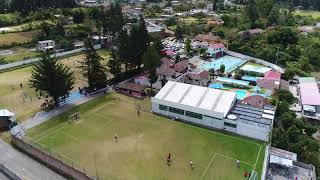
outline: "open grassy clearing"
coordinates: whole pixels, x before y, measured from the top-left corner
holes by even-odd
[[[18,32],[14,33],[0,34],[0,46],[7,45],[11,45],[13,43],[27,43],[31,42],[36,35],[36,31],[29,31],[25,32]]]
[[[309,11],[297,10],[299,11],[295,11],[295,15],[306,16],[311,16],[316,19],[319,18],[320,18],[320,11]]]
[[[37,112],[40,110],[40,106],[44,100],[38,98],[36,93],[33,89],[28,86],[28,81],[31,75],[32,66],[22,68],[6,72],[0,73],[0,107],[8,109],[16,114],[18,121],[22,121],[33,116]],[[78,89],[78,87],[82,87],[86,85],[86,82],[81,73],[81,71],[78,67],[79,67],[80,63],[86,57],[83,55],[78,55],[70,57],[61,59],[63,63],[72,68],[76,79],[76,83],[74,87],[74,91]],[[99,51],[99,54],[102,53],[108,54],[104,51]],[[20,83],[23,83],[23,88],[20,88]],[[109,56],[102,56],[107,59]],[[106,63],[106,61],[102,63]]]
[[[11,50],[13,53],[14,54],[3,56],[2,56],[7,63],[10,63],[20,61],[27,59],[29,59],[37,57],[40,53],[36,51],[31,51],[30,49],[17,46],[9,49],[7,50]]]
[[[47,122],[28,131],[27,135],[38,145],[52,152],[58,153],[63,156],[65,161],[79,167],[85,167],[86,172],[93,176],[96,175],[95,165],[97,168],[99,179],[231,179],[242,179],[244,170],[256,169],[260,175],[261,173],[265,147],[263,143],[245,138],[211,131],[178,122],[172,121],[166,118],[157,116],[149,112],[150,108],[150,99],[148,98],[142,101],[118,94],[109,94],[77,107],[70,111],[54,118]],[[80,111],[80,121],[71,123],[67,123],[68,115]],[[172,155],[172,164],[169,168],[166,164],[166,157],[170,151]],[[191,170],[188,163],[191,159],[195,164],[195,169]],[[146,110],[138,115],[136,110],[139,106]],[[237,169],[235,163],[236,159],[241,161],[241,168]],[[119,142],[115,143],[113,138],[116,133],[119,137]]]

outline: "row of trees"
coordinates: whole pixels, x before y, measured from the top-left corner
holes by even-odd
[[[317,174],[320,173],[320,144],[316,140],[312,138],[312,135],[318,130],[317,127],[310,124],[305,120],[301,118],[297,118],[296,114],[289,110],[289,106],[297,101],[289,91],[279,90],[277,93],[277,98],[274,102],[278,101],[278,106],[277,106],[275,126],[272,133],[272,146],[287,150],[293,152],[297,153],[299,160],[308,164],[313,164],[316,168]]]
[[[75,0],[49,0],[51,1],[43,0],[11,0],[9,4],[9,9],[12,11],[18,11],[25,14],[30,12],[31,11],[36,11],[40,9],[57,8],[71,8],[76,7],[76,3]]]
[[[41,94],[50,97],[53,103],[57,105],[60,101],[68,96],[70,91],[74,88],[75,80],[73,71],[68,67],[61,62],[56,59],[50,52],[44,52],[41,56],[41,60],[33,66],[32,74],[29,83],[29,85]],[[85,40],[85,54],[86,58],[81,64],[79,68],[81,68],[83,76],[87,79],[88,87],[88,91],[94,91],[106,87],[107,83],[106,67],[101,64],[102,59],[97,53],[90,39]]]
[[[80,68],[82,69],[83,75],[87,80],[89,90],[94,91],[106,87],[107,83],[107,70],[113,75],[113,83],[118,82],[122,71],[122,67],[125,67],[126,72],[130,70],[140,70],[142,67],[150,73],[149,79],[151,84],[157,81],[158,78],[156,72],[157,67],[160,65],[160,58],[159,51],[162,50],[162,44],[160,39],[156,39],[150,47],[150,38],[147,31],[145,22],[143,17],[141,15],[138,22],[132,26],[130,31],[122,27],[125,23],[122,15],[121,8],[118,4],[113,4],[110,10],[106,11],[102,9],[97,15],[98,19],[96,23],[98,28],[100,25],[102,35],[107,37],[105,44],[110,44],[111,53],[111,57],[108,62],[107,67],[101,63],[102,58],[97,53],[90,39],[85,40],[85,60],[81,64]],[[61,98],[65,98],[73,88],[75,82],[72,70],[61,63],[52,58],[48,53],[44,53],[40,62],[34,66],[29,85],[42,93],[51,97],[54,103],[58,104]],[[42,27],[43,35],[49,35],[52,30],[50,27]]]

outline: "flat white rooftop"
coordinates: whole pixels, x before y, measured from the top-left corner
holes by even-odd
[[[168,103],[172,103],[177,104],[188,107],[188,109],[194,108],[194,112],[198,111],[195,109],[200,109],[203,111],[212,111],[218,113],[223,113],[224,118],[231,108],[236,97],[236,93],[235,92],[219,90],[211,88],[181,83],[179,82],[168,81],[165,86],[161,89],[153,99],[153,102],[158,100],[160,101],[164,101]]]

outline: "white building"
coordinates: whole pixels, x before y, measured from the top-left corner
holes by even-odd
[[[231,132],[256,139],[268,141],[268,136],[271,129],[274,116],[274,112],[272,108],[266,109],[255,108],[247,105],[236,104],[236,93],[231,91],[226,91],[220,90],[177,82],[168,81],[164,87],[160,90],[156,96],[151,99],[152,105],[152,111],[155,113],[171,117],[210,128],[225,130]],[[249,114],[252,113],[253,117]]]
[[[36,49],[40,51],[49,50],[51,50],[55,48],[55,41],[51,40],[46,40],[42,41],[38,41],[38,43]]]

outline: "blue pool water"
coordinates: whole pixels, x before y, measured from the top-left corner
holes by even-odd
[[[200,69],[207,70],[211,69],[212,68],[216,70],[220,69],[220,67],[223,63],[225,66],[225,71],[226,73],[231,72],[237,68],[238,67],[247,62],[245,60],[231,56],[227,55],[215,60],[214,57],[211,62],[205,62],[204,64],[200,65]]]
[[[247,91],[243,90],[235,90],[234,93],[235,91],[238,100],[240,100],[244,99],[247,95]]]
[[[209,87],[211,88],[218,89],[222,89],[223,88],[223,84],[217,83],[212,83],[214,84],[210,84]]]

